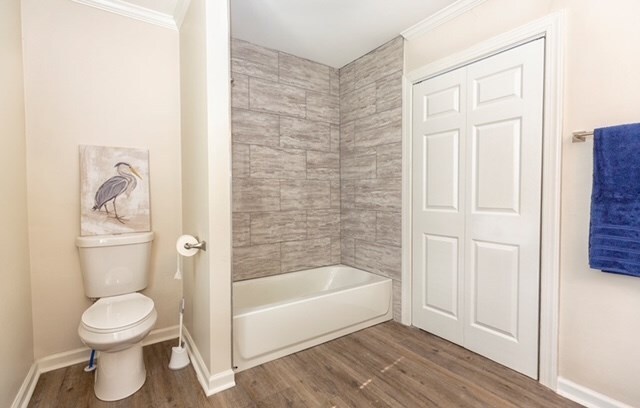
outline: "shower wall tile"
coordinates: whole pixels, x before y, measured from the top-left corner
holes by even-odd
[[[331,263],[333,264],[337,264],[341,263],[341,239],[338,237],[332,237],[331,240]]]
[[[312,238],[331,237],[339,237],[341,232],[341,221],[340,210],[332,209],[327,210],[307,210],[307,236],[310,240]]]
[[[250,173],[250,145],[245,144],[233,143],[232,146],[232,171],[233,177],[249,177]]]
[[[350,238],[343,236],[341,239],[341,263],[347,265],[351,266],[355,266],[355,238]]]
[[[242,247],[233,248],[233,273],[235,281],[255,278],[279,274],[281,270],[281,262],[280,264],[281,252],[280,243],[275,244],[257,245]]]
[[[341,197],[341,262],[394,279],[394,318],[399,319],[401,303],[401,258],[402,124],[402,110],[403,39],[398,37],[340,69],[340,105],[341,121],[340,125]]]
[[[280,184],[281,202],[281,210],[307,209],[317,209],[330,208],[330,181],[320,180],[281,180]]]
[[[355,192],[355,206],[358,208],[382,211],[401,211],[401,179],[397,178],[388,179],[364,179],[356,181]]]
[[[330,130],[330,150],[333,152],[339,152],[340,150],[340,126],[336,125],[331,125]]]
[[[256,145],[250,145],[250,176],[254,178],[294,179],[302,179],[306,178],[306,153],[304,150],[292,149],[274,148]]]
[[[236,39],[231,39],[231,69],[233,73],[243,74],[257,78],[262,78],[274,81],[278,81],[278,52],[244,41]]]
[[[322,121],[337,125],[340,121],[339,102],[339,96],[313,92],[307,92],[307,119],[315,121]]]
[[[339,96],[340,92],[340,83],[339,70],[334,68],[331,68],[329,73],[330,77],[330,94],[333,95]]]
[[[340,130],[340,149],[342,155],[346,151],[353,151],[355,148],[355,121],[345,123],[341,123]]]
[[[342,124],[356,119],[366,117],[376,112],[376,84],[372,84],[368,86],[345,94],[344,93],[341,99],[340,106],[340,120]]]
[[[233,213],[232,219],[233,239],[233,247],[237,247],[246,246],[250,245],[250,213]]]
[[[392,144],[377,146],[377,156],[376,160],[377,164],[377,178],[400,178],[402,175],[402,143],[395,143]]]
[[[376,236],[375,240],[377,243],[396,246],[401,246],[401,221],[402,217],[400,212],[377,212],[376,223]]]
[[[249,109],[249,85],[248,76],[236,73],[235,72],[232,76],[233,81],[231,87],[231,106],[234,108],[238,108]]]
[[[355,149],[351,151],[343,151],[341,159],[341,175],[342,179],[361,179],[376,178],[376,164],[377,156],[375,148],[366,148],[364,149]]]
[[[331,125],[328,123],[312,121],[287,117],[281,117],[280,122],[280,145],[283,147],[295,148],[308,150],[331,151]]]
[[[281,52],[279,54],[279,76],[280,82],[316,92],[330,93],[330,72],[332,68],[322,64]]]
[[[274,146],[279,146],[279,134],[280,130],[279,125],[280,121],[278,116],[270,114],[240,109],[232,109],[232,139],[234,143],[241,143]]]
[[[341,262],[340,231],[340,79],[339,70],[301,58],[234,39],[232,43],[232,78],[233,196],[233,241],[234,245],[233,280],[246,279]]]
[[[355,89],[355,61],[346,65],[339,70],[339,91],[341,95],[351,92]]]
[[[241,178],[235,178],[232,183],[233,209],[234,212],[280,211],[280,180]]]
[[[281,272],[289,272],[328,265],[331,264],[331,238],[314,239],[301,241],[285,242],[281,243]]]
[[[341,197],[340,184],[340,180],[331,180],[330,185],[330,207],[333,209],[340,209],[341,207]]]
[[[355,87],[358,88],[365,86],[396,72],[403,70],[403,37],[397,37],[375,50],[356,60],[355,69]]]
[[[383,275],[390,278],[400,280],[401,278],[401,248],[399,247],[375,244],[357,239],[355,241],[355,266],[359,268]]]
[[[344,211],[344,209],[351,209],[355,208],[355,187],[356,181],[354,180],[341,179],[341,207]]]
[[[392,299],[393,315],[393,319],[397,321],[401,321],[401,313],[402,291],[402,284],[400,280],[394,279],[392,282],[392,293],[393,301]]]
[[[305,211],[277,211],[279,212],[255,213],[251,214],[250,228],[251,244],[256,245],[297,240],[303,240],[307,239],[307,216]]]
[[[343,237],[351,237],[371,242],[375,242],[376,238],[376,212],[356,209],[344,209],[342,212],[341,222],[343,230]]]
[[[304,118],[306,114],[306,92],[302,89],[280,83],[254,78],[249,78],[249,107],[251,110],[262,111],[282,115],[286,115]]]
[[[355,143],[356,147],[368,147],[386,144],[401,142],[402,136],[402,115],[400,107],[378,113],[356,120]]]
[[[339,153],[313,151],[309,150],[306,154],[306,174],[308,179],[336,180],[340,180],[340,158]]]
[[[398,71],[380,80],[376,84],[376,106],[378,112],[401,107],[402,103],[402,71]]]

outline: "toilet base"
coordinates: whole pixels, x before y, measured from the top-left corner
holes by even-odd
[[[141,341],[128,348],[114,352],[100,352],[95,373],[95,379],[94,390],[97,398],[104,401],[116,401],[127,397],[133,394],[142,387],[146,379],[146,373],[142,351],[142,343]]]

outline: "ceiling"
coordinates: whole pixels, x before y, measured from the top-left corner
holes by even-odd
[[[233,37],[339,68],[397,36],[404,30],[454,4],[461,10],[465,3],[472,4],[474,0],[231,0],[231,29]],[[174,29],[179,25],[190,0],[73,0],[82,3]]]
[[[397,36],[404,30],[456,1],[454,0],[231,0],[231,30],[234,37],[267,47],[272,48],[339,68]]]

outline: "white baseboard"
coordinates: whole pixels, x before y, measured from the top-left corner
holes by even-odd
[[[11,407],[12,408],[22,408],[27,406],[32,395],[40,375],[44,373],[84,362],[89,360],[91,350],[87,347],[82,347],[76,349],[47,356],[37,360],[32,365]],[[154,330],[143,340],[143,345],[145,346],[173,339],[178,337],[178,325]]]
[[[169,340],[178,338],[179,334],[179,325],[174,325],[176,326],[172,326],[160,329],[152,330],[148,336],[143,340],[143,346],[145,346],[162,342]]]
[[[39,378],[40,374],[37,367],[37,362],[34,362],[31,366],[29,371],[26,376],[10,408],[25,408],[27,407],[34,390]]]
[[[583,386],[575,383],[562,377],[558,377],[557,393],[588,408],[633,408],[631,406],[621,402]]]
[[[186,328],[187,327],[183,327],[183,332],[187,349],[198,380],[205,393],[205,395],[210,396],[219,392],[235,386],[235,375],[232,369],[226,370],[220,373],[213,375],[211,375],[192,337]]]

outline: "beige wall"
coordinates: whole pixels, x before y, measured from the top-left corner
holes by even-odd
[[[181,139],[182,151],[182,205],[183,231],[204,240],[209,241],[208,181],[209,177],[207,142],[207,123],[206,108],[207,104],[206,83],[206,49],[205,32],[206,26],[203,0],[193,0],[180,30],[181,119],[182,133]],[[184,271],[185,325],[204,361],[210,361],[210,322],[209,318],[210,302],[209,284],[210,280],[208,253],[200,251],[196,256],[184,259]]]
[[[82,313],[91,304],[84,295],[74,238],[79,234],[79,198],[78,145],[85,144],[148,148],[150,152],[151,206],[152,228],[156,233],[153,245],[151,283],[144,293],[153,298],[158,314],[157,329],[177,324],[177,305],[181,295],[182,282],[173,280],[176,266],[175,239],[180,233],[180,146],[178,38],[177,32],[65,0],[23,0],[23,11],[28,180],[28,203],[34,331],[34,352],[36,358],[80,347],[77,326]]]
[[[190,333],[208,371],[209,378],[205,378],[205,391],[209,394],[233,385],[231,350],[231,142],[230,115],[229,14],[228,2],[208,2],[204,0],[192,0],[180,31],[181,106],[182,124],[182,182],[183,224],[185,233],[197,234],[201,240],[207,241],[207,252],[202,251],[185,261],[185,275],[186,327]]]
[[[407,72],[558,10],[566,9],[568,28],[566,47],[562,204],[560,323],[560,376],[633,406],[640,406],[640,389],[637,385],[640,354],[637,340],[640,335],[640,279],[604,273],[588,268],[588,235],[592,164],[592,142],[574,144],[570,143],[571,131],[639,121],[638,110],[640,103],[640,54],[638,50],[640,27],[636,18],[640,15],[640,3],[636,0],[561,0],[551,1],[529,0],[489,0],[484,4],[420,37],[406,43]]]
[[[33,338],[27,226],[26,159],[24,124],[24,112],[20,0],[8,0],[0,2],[0,76],[0,159],[1,166],[0,181],[2,188],[0,199],[0,213],[2,217],[0,232],[0,311],[0,327],[4,328],[4,335],[0,336],[0,407],[10,407],[33,361]]]

